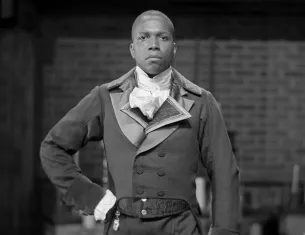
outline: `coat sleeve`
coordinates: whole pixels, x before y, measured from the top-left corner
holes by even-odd
[[[100,91],[101,87],[96,87],[86,96],[59,121],[49,132],[41,144],[40,155],[42,166],[47,175],[51,181],[59,191],[64,202],[68,205],[73,206],[87,214],[93,214],[94,209],[105,193],[103,189],[82,174],[81,170],[76,164],[73,159],[73,155],[81,148],[87,144],[90,140],[102,140],[103,134],[103,106],[100,97]]]
[[[208,92],[206,98],[205,107],[202,112],[201,118],[203,123],[201,130],[201,152],[203,163],[206,166],[209,177],[211,181],[212,197],[212,214],[211,216],[212,224],[210,228],[209,235],[235,235],[239,234],[238,230],[239,214],[239,203],[240,199],[239,194],[239,171],[232,148],[223,117],[217,102],[210,92]]]

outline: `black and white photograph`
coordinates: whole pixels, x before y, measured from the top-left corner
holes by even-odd
[[[0,0],[0,156],[0,235],[305,235],[305,0],[111,0]]]

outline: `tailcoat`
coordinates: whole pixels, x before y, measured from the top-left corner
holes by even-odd
[[[211,93],[189,81],[173,68],[172,75],[172,85],[170,95],[157,112],[152,120],[147,120],[138,108],[131,108],[129,104],[129,95],[136,85],[135,72],[134,68],[123,76],[111,82],[96,87],[62,118],[47,134],[41,145],[40,154],[43,168],[52,182],[59,190],[65,203],[74,207],[88,214],[93,214],[95,208],[105,193],[104,189],[87,178],[73,160],[72,155],[90,141],[103,141],[108,165],[109,187],[118,200],[125,197],[154,198],[172,198],[185,200],[189,205],[200,231],[203,231],[203,225],[200,219],[200,211],[196,196],[195,178],[200,163],[204,166],[212,186],[212,223],[209,235],[229,235],[238,234],[237,229],[239,209],[239,170],[232,149],[225,124],[218,104]],[[106,229],[111,222],[111,218],[106,224]]]

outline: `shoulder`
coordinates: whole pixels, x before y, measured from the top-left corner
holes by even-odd
[[[207,98],[211,93],[202,87],[199,86],[192,82],[186,78],[180,73],[175,69],[173,69],[173,73],[176,80],[177,79],[183,87],[185,89],[193,94],[197,96],[204,97],[202,98],[206,97]]]
[[[109,91],[110,90],[114,89],[118,87],[119,87],[124,84],[126,80],[132,76],[134,76],[134,71],[135,69],[134,68],[132,69],[120,77],[110,82],[103,85],[104,88]]]

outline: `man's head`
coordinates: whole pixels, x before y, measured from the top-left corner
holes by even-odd
[[[132,26],[132,42],[130,45],[130,51],[132,56],[135,60],[137,65],[151,77],[152,77],[162,72],[168,68],[171,64],[173,58],[176,52],[176,45],[174,41],[175,37],[175,33],[173,24],[167,16],[161,12],[153,10],[149,10],[144,12],[136,18]]]

